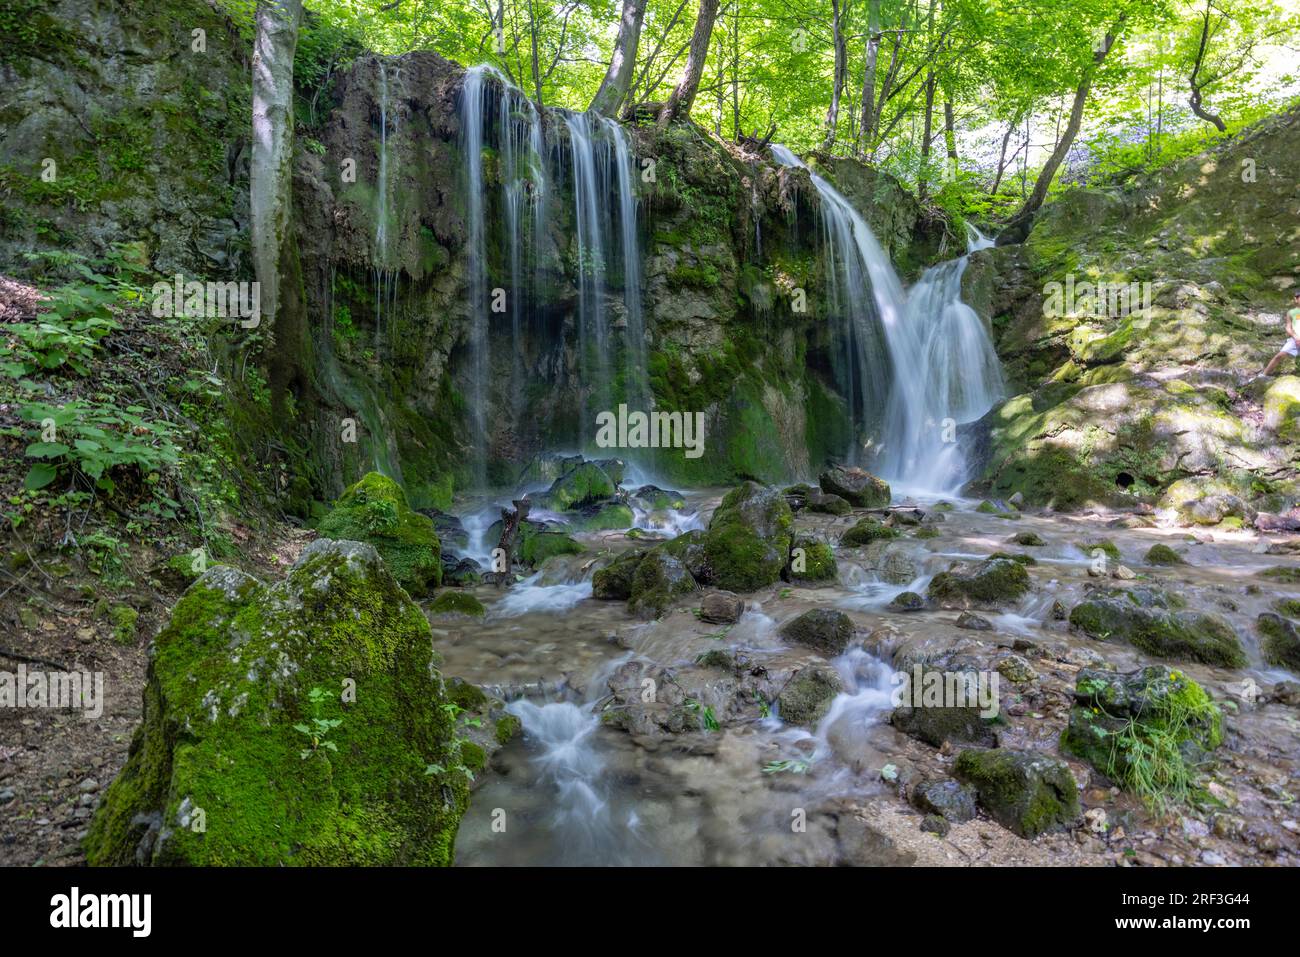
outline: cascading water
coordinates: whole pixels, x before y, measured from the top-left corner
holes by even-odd
[[[376,195],[373,283],[375,288],[375,331],[377,343],[383,340],[386,310],[390,313],[396,298],[398,270],[391,265],[389,231],[392,214],[390,202],[390,159],[388,145],[390,118],[390,96],[388,66],[381,58],[378,62],[379,77],[380,130]],[[400,90],[401,78],[400,68],[394,66],[393,82]],[[394,125],[398,122],[395,111],[392,115]]]
[[[955,426],[979,419],[1003,393],[1000,367],[987,331],[976,313],[961,300],[961,281],[970,253],[989,244],[975,231],[966,256],[929,269],[906,295],[889,258],[862,217],[841,193],[815,172],[807,170],[820,198],[830,314],[836,318],[841,349],[835,367],[850,404],[858,437],[848,457],[851,462],[866,462],[899,489],[951,495],[967,480],[965,461],[955,437]],[[773,156],[784,166],[808,169],[787,147],[772,145]]]
[[[467,203],[471,324],[469,339],[469,401],[476,484],[485,487],[489,440],[488,423],[494,416],[487,382],[492,379],[490,297],[493,285],[506,286],[501,277],[489,276],[489,262],[505,262],[511,270],[507,298],[513,347],[508,399],[511,422],[519,423],[526,413],[524,393],[531,374],[521,343],[527,320],[546,311],[538,300],[548,217],[558,212],[548,203],[551,181],[562,181],[572,189],[578,299],[577,332],[578,379],[584,396],[581,423],[590,425],[596,411],[612,408],[616,401],[648,403],[646,342],[641,295],[641,270],[634,163],[629,135],[618,123],[599,115],[558,111],[568,135],[567,149],[547,149],[544,112],[493,68],[480,65],[467,71],[460,104],[462,146],[467,162]],[[501,186],[500,212],[508,245],[498,260],[488,245],[494,240],[486,225],[496,202],[485,190],[484,151],[495,149]],[[615,312],[608,307],[619,291],[610,280],[621,272],[622,362],[616,378],[613,364]]]

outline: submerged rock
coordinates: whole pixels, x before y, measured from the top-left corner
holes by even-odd
[[[883,508],[890,504],[891,494],[890,485],[860,468],[841,466],[837,466],[823,472],[819,477],[819,486],[823,492],[840,497],[856,507],[865,508]]]
[[[1080,809],[1077,786],[1066,764],[1039,752],[993,749],[989,750],[965,750],[958,755],[955,767],[956,778],[974,787],[980,804],[995,821],[1020,836],[1029,840],[1045,832],[1071,826],[1079,817]]]
[[[793,513],[778,489],[747,482],[728,493],[716,510],[703,537],[704,557],[708,567],[709,583],[730,591],[749,592],[779,581],[788,560],[792,543]]]
[[[991,557],[970,571],[947,571],[934,576],[928,588],[928,597],[941,608],[958,609],[997,609],[1017,601],[1030,590],[1031,581],[1023,563],[1009,557]]]
[[[818,608],[803,613],[781,627],[780,634],[783,639],[791,643],[811,648],[829,657],[842,654],[855,636],[855,627],[848,615],[840,611]]]
[[[308,545],[282,582],[268,586],[230,567],[214,566],[184,594],[154,645],[144,696],[144,712],[127,761],[94,817],[85,847],[91,865],[450,865],[457,826],[468,800],[468,783],[443,681],[437,670],[429,624],[369,544],[321,539]]]
[[[1179,661],[1191,661],[1231,668],[1245,667],[1247,660],[1233,626],[1219,614],[1169,610],[1170,598],[1157,590],[1136,588],[1126,592],[1119,589],[1094,589],[1085,600],[1071,610],[1069,620],[1072,626],[1089,637],[1100,640],[1118,638],[1155,657]]]
[[[374,546],[394,577],[411,595],[422,597],[442,581],[441,546],[432,520],[411,510],[401,487],[387,477],[373,471],[345,491],[332,510],[320,523],[317,530],[323,538],[366,542]]]

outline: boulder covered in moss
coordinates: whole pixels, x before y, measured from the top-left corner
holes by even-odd
[[[662,550],[680,560],[696,580],[702,584],[707,584],[713,581],[706,548],[706,534],[704,530],[696,529],[687,532],[658,546]]]
[[[936,574],[928,586],[927,595],[938,607],[949,609],[997,609],[1015,603],[1030,590],[1031,580],[1024,563],[1007,556],[993,556],[971,570],[954,570]]]
[[[790,562],[784,574],[785,579],[792,582],[823,582],[836,580],[838,575],[838,566],[831,545],[806,535],[795,538],[791,551]]]
[[[319,523],[317,530],[323,538],[365,542],[373,545],[397,581],[413,596],[422,597],[442,583],[441,546],[432,520],[411,510],[401,487],[391,479],[372,471],[345,491],[332,510]]]
[[[848,530],[841,536],[840,543],[842,547],[861,547],[866,546],[877,540],[886,540],[896,538],[901,534],[894,528],[885,524],[874,518],[869,517],[861,520]]]
[[[1172,566],[1185,564],[1184,560],[1179,553],[1169,546],[1159,543],[1151,546],[1144,556],[1145,562],[1150,565],[1167,566]]]
[[[816,663],[803,668],[791,676],[778,695],[776,704],[780,718],[790,724],[813,727],[825,716],[836,696],[844,690],[843,683],[837,671],[828,664]]]
[[[543,506],[560,512],[592,505],[613,498],[617,490],[615,483],[601,467],[593,462],[582,462],[559,476],[539,499]]]
[[[908,674],[900,705],[891,713],[891,722],[895,728],[936,748],[941,748],[947,743],[992,747],[996,740],[994,722],[999,702],[994,698],[988,701],[988,709],[981,708],[979,678],[974,672],[947,672],[931,668],[923,668]]]
[[[1300,631],[1293,622],[1275,613],[1267,612],[1259,615],[1256,624],[1261,637],[1260,650],[1264,661],[1268,664],[1300,673]]]
[[[856,507],[865,508],[883,508],[889,506],[891,499],[891,492],[889,484],[861,468],[842,466],[835,466],[821,473],[818,480],[822,492],[840,497]]]
[[[429,611],[434,614],[455,614],[479,617],[485,616],[486,611],[481,601],[471,593],[453,590],[446,590],[439,593],[428,605]]]
[[[1157,801],[1186,791],[1190,770],[1222,742],[1222,714],[1201,686],[1180,671],[1151,665],[1128,674],[1085,668],[1077,676],[1073,706],[1060,744],[1063,751],[1085,760],[1112,780]]]
[[[309,544],[283,581],[270,586],[227,566],[212,567],[183,595],[155,642],[144,692],[143,716],[125,764],[93,818],[84,849],[91,865],[450,865],[456,832],[468,799],[468,785],[443,680],[439,674],[429,624],[371,545],[322,539]]]
[[[782,626],[779,633],[785,641],[807,647],[827,656],[842,655],[854,637],[856,629],[851,618],[842,611],[823,608],[815,608],[801,614]]]
[[[1042,833],[1071,826],[1079,818],[1080,808],[1077,785],[1066,763],[1039,752],[1003,749],[963,750],[957,757],[954,771],[956,778],[974,788],[980,804],[993,820],[1020,836],[1030,840]]]
[[[739,592],[750,592],[779,581],[788,560],[792,543],[793,512],[778,488],[747,482],[728,493],[717,508],[703,537],[704,553],[711,584],[723,589]]]
[[[975,794],[972,789],[953,779],[925,778],[914,784],[909,793],[909,802],[923,813],[937,815],[952,823],[963,823],[976,817]]]
[[[845,499],[837,495],[814,490],[804,499],[804,505],[810,512],[840,516],[849,514],[852,510],[851,504]]]
[[[592,579],[593,597],[597,599],[627,601],[632,595],[632,580],[638,566],[647,553],[644,549],[632,549],[616,556],[608,564],[594,572]]]
[[[1070,611],[1069,620],[1073,627],[1089,637],[1099,640],[1121,639],[1153,657],[1177,661],[1190,661],[1230,668],[1245,668],[1247,660],[1237,635],[1231,624],[1219,614],[1179,610],[1169,606],[1178,604],[1154,589],[1094,589]]]
[[[664,489],[651,485],[644,485],[631,492],[628,497],[629,502],[647,511],[678,510],[685,508],[685,496],[680,492],[674,490]]]
[[[697,590],[698,585],[680,560],[659,549],[655,549],[646,555],[637,565],[630,583],[629,609],[632,613],[647,618],[658,618],[663,616],[678,598]]]

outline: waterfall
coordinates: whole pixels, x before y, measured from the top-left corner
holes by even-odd
[[[1004,387],[1000,364],[986,328],[976,312],[961,299],[962,278],[972,252],[992,245],[991,241],[972,228],[966,255],[927,269],[908,293],[904,319],[894,348],[899,369],[916,371],[896,376],[886,413],[885,434],[891,437],[882,450],[879,465],[882,475],[920,492],[947,494],[959,489],[969,478],[962,449],[955,436],[955,426],[977,421],[1002,397]]]
[[[894,268],[863,217],[829,182],[809,169],[810,178],[821,199],[822,243],[828,282],[828,312],[835,324],[840,353],[833,357],[834,369],[847,396],[858,438],[848,460],[868,464],[899,489],[951,495],[968,479],[965,462],[954,427],[980,418],[1003,393],[1000,367],[988,333],[978,315],[961,300],[961,281],[970,253],[991,243],[974,230],[965,256],[929,269],[906,294]],[[808,169],[788,148],[773,144],[772,153],[781,165]]]
[[[375,229],[373,279],[375,290],[375,333],[377,346],[383,339],[385,310],[391,311],[396,298],[398,270],[391,265],[389,230],[392,213],[389,200],[390,164],[388,145],[390,102],[388,65],[381,57],[378,61],[379,81],[380,129],[376,191]],[[394,67],[394,80],[400,88],[401,77],[400,68]]]
[[[532,329],[530,320],[547,315],[541,304],[543,255],[548,237],[548,217],[558,212],[551,200],[552,183],[562,181],[571,189],[577,301],[575,328],[578,384],[582,397],[581,422],[588,427],[597,411],[613,408],[617,401],[649,402],[646,337],[641,294],[641,259],[637,212],[636,168],[629,135],[619,123],[599,115],[555,110],[551,115],[563,118],[568,144],[547,143],[544,112],[494,68],[482,65],[467,70],[459,108],[463,152],[466,160],[468,276],[470,311],[468,400],[476,486],[485,487],[490,440],[488,424],[506,415],[516,427],[527,418],[525,390],[537,370],[528,368],[524,343],[529,331],[559,337],[559,330]],[[511,345],[509,381],[490,394],[488,384],[493,378],[492,341],[505,335],[505,328],[493,325],[494,287],[505,287]],[[484,153],[494,153],[500,193],[486,181]],[[618,344],[612,330],[623,329],[621,364],[614,368]],[[486,223],[499,214],[503,230],[489,230]],[[492,408],[493,396],[502,401],[509,407]],[[490,275],[499,262],[502,275]]]

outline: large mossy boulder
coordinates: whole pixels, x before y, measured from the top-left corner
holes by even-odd
[[[956,778],[974,788],[980,804],[993,820],[1020,836],[1029,839],[1045,832],[1071,826],[1080,814],[1077,785],[1066,763],[1039,752],[1002,749],[980,750],[963,750],[958,756],[954,771]]]
[[[144,692],[144,710],[125,765],[108,790],[91,824],[85,847],[91,865],[449,865],[469,791],[456,734],[427,621],[369,544],[321,539],[309,544],[283,581],[268,586],[230,567],[214,566],[183,595],[155,642]]]
[[[1085,599],[1070,611],[1069,621],[1074,628],[1091,638],[1099,640],[1121,639],[1153,657],[1177,661],[1190,661],[1230,668],[1245,668],[1247,660],[1237,635],[1231,624],[1219,614],[1174,610],[1178,603],[1154,589],[1135,588],[1129,591],[1105,588],[1092,590]]]
[[[396,580],[413,596],[422,597],[442,583],[441,547],[432,519],[412,511],[402,490],[392,479],[372,471],[345,491],[332,510],[320,521],[317,531],[324,538],[365,542],[374,546]]]
[[[785,498],[778,488],[747,482],[728,493],[717,508],[703,537],[704,553],[711,584],[723,589],[738,592],[750,592],[779,581],[788,560],[792,544],[793,514]]]
[[[645,549],[632,549],[616,556],[605,566],[595,571],[592,578],[593,597],[597,599],[626,601],[631,597],[633,576],[646,553]]]
[[[787,580],[793,582],[823,582],[836,580],[838,576],[838,566],[832,549],[829,544],[808,536],[795,537],[791,551],[790,562],[784,573]]]
[[[996,609],[1005,607],[1016,602],[1030,590],[1031,580],[1024,563],[1007,556],[990,557],[971,570],[954,570],[936,574],[928,587],[927,594],[931,601],[941,608],[961,610],[972,609]]]
[[[895,528],[886,525],[875,518],[868,517],[861,520],[841,535],[840,543],[841,547],[864,547],[878,540],[887,540],[897,538],[900,534]]]
[[[891,499],[891,490],[887,483],[861,468],[842,466],[835,466],[823,472],[819,477],[819,485],[823,493],[837,496],[845,500],[853,506],[863,508],[883,508],[889,506]]]
[[[1258,616],[1256,625],[1261,637],[1260,648],[1263,659],[1268,664],[1300,673],[1300,632],[1295,623],[1278,614],[1267,612]]]
[[[1191,769],[1222,742],[1221,712],[1201,686],[1181,672],[1164,667],[1150,666],[1127,674],[1086,668],[1078,674],[1069,720],[1060,742],[1063,751],[1085,760],[1115,782],[1137,791],[1153,803],[1185,795]]]

